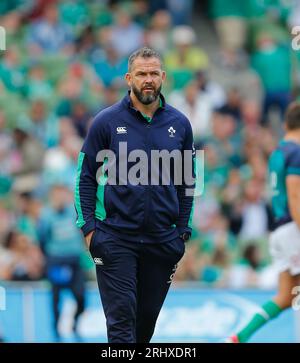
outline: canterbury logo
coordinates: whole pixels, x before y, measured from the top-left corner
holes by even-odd
[[[126,134],[127,132],[127,131],[126,127],[117,127],[116,131],[117,129],[117,134]]]
[[[94,258],[94,263],[97,265],[104,265],[102,258]]]

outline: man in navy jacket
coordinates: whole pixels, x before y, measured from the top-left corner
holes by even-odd
[[[155,324],[171,283],[177,264],[184,254],[185,244],[191,233],[191,221],[195,180],[194,162],[195,154],[191,125],[184,115],[166,103],[161,93],[162,84],[166,77],[159,54],[148,48],[141,48],[129,56],[128,71],[125,76],[130,90],[123,100],[103,110],[96,115],[78,158],[78,171],[75,192],[75,204],[78,217],[77,224],[82,230],[96,267],[98,284],[107,324],[108,341],[112,343],[149,342],[154,332]]]

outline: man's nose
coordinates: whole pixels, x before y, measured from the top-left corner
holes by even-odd
[[[146,78],[145,82],[148,83],[153,83],[153,78],[151,74],[148,74],[146,77]]]

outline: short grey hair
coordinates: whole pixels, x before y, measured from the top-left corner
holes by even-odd
[[[160,62],[161,66],[163,65],[163,61],[161,55],[156,51],[155,50],[148,47],[144,47],[137,50],[130,55],[128,61],[128,72],[131,72],[133,63],[135,60],[136,59],[140,57],[145,58],[157,58]]]

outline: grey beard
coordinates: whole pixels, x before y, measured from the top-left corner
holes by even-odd
[[[135,95],[140,102],[145,105],[148,105],[156,101],[160,94],[162,86],[160,85],[157,90],[154,90],[152,94],[146,95],[145,95],[134,86],[136,85],[132,85],[132,90]]]

